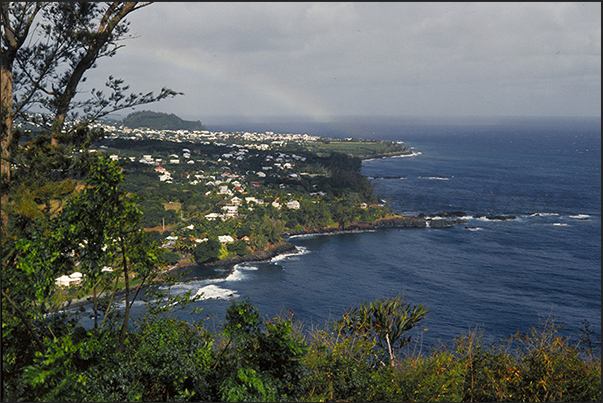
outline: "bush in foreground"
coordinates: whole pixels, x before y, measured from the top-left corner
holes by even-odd
[[[377,338],[369,337],[366,321],[359,332],[342,325],[356,322],[337,321],[323,329],[301,332],[291,315],[263,321],[251,301],[232,302],[221,329],[212,333],[205,329],[202,322],[194,323],[173,319],[169,310],[159,311],[144,318],[135,331],[130,331],[120,354],[120,333],[113,328],[87,330],[74,325],[62,325],[61,331],[45,338],[46,351],[37,353],[17,365],[3,366],[3,400],[57,401],[601,401],[601,360],[589,349],[588,338],[581,343],[573,343],[558,334],[559,326],[550,320],[527,334],[517,334],[500,343],[486,343],[478,331],[471,332],[425,354],[412,353],[400,348],[394,360]],[[349,313],[358,313],[364,308],[397,307],[386,311],[395,318],[408,317],[408,313],[423,314],[423,307],[411,307],[398,297],[362,305]],[[399,340],[408,341],[413,327],[405,327]],[[3,363],[12,351],[3,339]],[[390,336],[383,332],[378,335],[387,342]],[[373,320],[371,326],[382,327],[382,322]]]

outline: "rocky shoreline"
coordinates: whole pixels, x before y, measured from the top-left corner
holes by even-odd
[[[362,160],[382,159],[395,157],[410,156],[414,154],[412,150],[408,149],[405,150],[396,152],[395,152],[380,154],[379,154],[372,156],[366,156],[358,157]]]
[[[333,235],[349,233],[369,232],[382,228],[424,228],[429,226],[433,228],[444,228],[467,223],[459,219],[430,219],[423,216],[396,216],[377,220],[373,223],[354,223],[342,228],[338,227],[321,228],[298,231],[289,231],[282,234],[284,239],[290,238],[294,236],[309,235]],[[223,266],[227,268],[225,272],[225,277],[231,274],[237,264],[255,262],[266,262],[280,255],[299,252],[296,246],[286,240],[281,243],[272,246],[265,250],[255,252],[248,255],[199,264],[191,263],[184,265],[180,265],[178,269],[185,269],[190,266],[207,267]]]
[[[456,211],[442,211],[429,217],[422,213],[417,216],[396,216],[380,219],[372,223],[354,223],[344,227],[336,227],[320,228],[298,231],[289,231],[282,234],[284,241],[261,251],[257,251],[252,254],[200,264],[192,263],[181,264],[176,268],[184,271],[188,267],[212,267],[221,266],[226,267],[223,278],[227,277],[234,271],[236,264],[256,262],[267,262],[276,257],[286,254],[293,254],[299,252],[296,246],[286,240],[294,236],[313,235],[333,235],[349,233],[371,232],[381,228],[448,228],[457,225],[464,225],[468,223],[462,218],[467,216],[466,212]],[[475,217],[502,221],[515,219],[515,216],[480,216]]]

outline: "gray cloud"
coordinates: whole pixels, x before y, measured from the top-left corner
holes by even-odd
[[[455,116],[525,115],[546,116],[601,116],[601,3],[191,3],[182,3],[156,3],[131,14],[131,32],[137,38],[127,41],[116,57],[101,62],[90,78],[98,81],[111,74],[126,79],[133,90],[145,92],[166,86],[186,94],[146,108],[203,120],[210,115],[297,115],[326,120],[333,115],[432,115]]]

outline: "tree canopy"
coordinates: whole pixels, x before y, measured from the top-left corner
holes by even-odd
[[[1,7],[2,46],[1,50],[2,148],[2,175],[10,180],[14,143],[13,124],[16,118],[25,118],[26,111],[45,111],[49,117],[40,119],[37,123],[48,129],[53,147],[57,147],[65,138],[64,128],[68,119],[80,118],[70,131],[85,128],[88,123],[115,111],[160,100],[178,94],[172,90],[163,87],[157,96],[152,93],[127,93],[129,88],[122,79],[109,76],[105,84],[108,95],[104,90],[93,88],[87,96],[78,97],[78,87],[86,78],[85,73],[95,67],[100,58],[113,56],[121,46],[120,41],[126,37],[129,27],[126,17],[131,13],[152,3],[146,2],[116,2],[106,3],[84,2],[2,2]]]

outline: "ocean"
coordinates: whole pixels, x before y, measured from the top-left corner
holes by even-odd
[[[526,332],[548,320],[561,324],[560,333],[577,341],[586,320],[600,348],[601,322],[601,118],[505,118],[489,119],[349,118],[335,123],[291,122],[206,124],[209,130],[279,131],[341,137],[373,138],[404,142],[414,153],[410,156],[363,161],[362,173],[370,179],[379,197],[390,204],[393,210],[405,214],[435,216],[444,211],[461,211],[467,224],[444,228],[381,229],[373,232],[292,237],[289,241],[298,247],[300,253],[277,257],[272,262],[241,264],[226,278],[220,278],[224,268],[192,269],[188,278],[214,277],[176,285],[171,293],[204,293],[201,300],[191,306],[204,311],[193,316],[186,310],[175,314],[185,320],[211,317],[207,326],[218,326],[231,302],[249,298],[263,317],[270,318],[290,310],[307,329],[324,326],[361,302],[402,294],[408,303],[425,305],[430,312],[413,337],[427,347],[449,342],[470,331],[479,330],[486,338],[503,339],[517,332]],[[510,221],[489,220],[485,216],[515,216]],[[134,309],[140,312],[144,304],[137,302]]]

